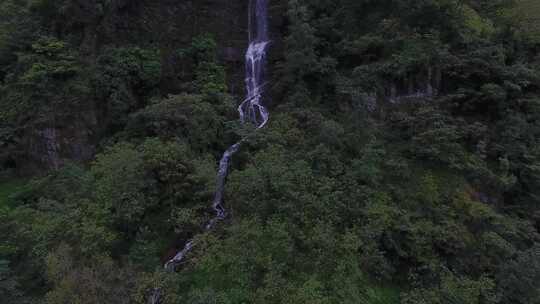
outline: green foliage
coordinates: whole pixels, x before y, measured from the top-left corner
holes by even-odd
[[[287,96],[287,100],[295,103],[302,104],[312,99],[310,95],[310,89],[317,90],[327,84],[321,79],[328,77],[325,81],[330,81],[336,64],[332,58],[321,58],[317,52],[317,48],[319,41],[315,34],[315,28],[308,22],[313,18],[310,13],[308,6],[298,1],[293,0],[288,2],[288,6],[287,15],[291,23],[289,27],[289,34],[285,39],[286,49],[284,63],[279,68],[281,75],[279,84],[283,90],[288,90],[292,95]]]
[[[164,303],[366,303],[370,304],[455,303],[485,304],[506,303],[538,303],[540,196],[540,67],[532,23],[525,23],[519,14],[534,12],[534,4],[524,1],[450,0],[293,0],[272,2],[271,12],[284,10],[285,20],[271,25],[273,41],[268,92],[273,101],[271,122],[262,130],[238,125],[235,106],[241,98],[228,95],[225,69],[217,58],[222,43],[206,33],[206,3],[196,4],[197,14],[184,22],[193,23],[193,29],[174,39],[161,37],[150,43],[124,35],[125,25],[135,26],[140,7],[164,14],[170,4],[57,1],[5,1],[0,6],[0,159],[21,161],[19,149],[44,152],[25,131],[52,125],[67,128],[88,110],[101,126],[84,130],[98,146],[94,161],[87,165],[66,164],[56,172],[44,172],[22,187],[14,183],[0,184],[0,298],[23,304],[31,295],[46,303],[147,303],[153,288],[160,287]],[[211,231],[202,229],[213,214],[211,208],[217,164],[225,148],[244,137],[242,148],[233,158],[224,203],[229,216]],[[161,266],[193,237],[195,246],[175,273],[164,273]],[[86,9],[89,15],[78,21],[69,12]],[[122,38],[112,46],[108,35]],[[108,15],[106,10],[118,10],[119,15]],[[77,139],[64,135],[62,143]],[[170,88],[170,79],[182,80]]]
[[[153,220],[164,217],[179,229],[187,228],[191,229],[200,222],[194,217],[187,223],[174,219],[177,213],[187,212],[195,215],[204,205],[195,204],[201,199],[208,199],[208,177],[197,173],[199,166],[204,166],[202,158],[199,162],[192,152],[184,145],[173,143],[164,143],[157,139],[149,139],[137,147],[128,143],[120,143],[111,147],[98,157],[92,168],[92,173],[96,180],[95,187],[95,195],[100,209],[110,211],[109,218],[119,230],[125,233],[128,238],[134,233],[140,232],[141,224],[148,225],[153,225]],[[158,232],[152,228],[153,233]]]
[[[111,258],[98,256],[89,261],[82,262],[74,260],[71,248],[65,245],[62,245],[47,256],[46,260],[47,268],[46,270],[48,282],[54,287],[45,295],[45,303],[49,304],[72,303],[130,303],[131,291],[135,284],[136,279],[132,270],[128,268],[119,268]]]
[[[540,11],[540,6],[538,2],[533,0],[516,0],[516,6],[511,10],[506,10],[504,14],[518,20],[519,27],[519,31],[527,38],[531,40],[535,43],[540,42],[540,18],[537,16]]]
[[[0,184],[0,208],[4,207],[9,206],[9,204],[17,193],[22,189],[25,184],[25,181],[19,180],[9,180],[1,183]]]
[[[460,278],[446,271],[441,275],[441,281],[439,286],[431,289],[419,289],[405,295],[402,303],[432,303],[443,304],[458,303],[477,304],[500,303],[495,293],[495,285],[492,280],[486,278],[482,278],[478,280],[473,280],[465,278]]]
[[[315,239],[303,239],[296,226],[284,223],[283,219],[273,218],[265,222],[258,220],[244,220],[234,223],[227,230],[228,237],[222,242],[210,236],[199,238],[197,254],[203,257],[197,258],[193,268],[184,271],[173,278],[173,283],[165,291],[166,299],[180,297],[184,288],[192,290],[184,299],[191,303],[196,303],[209,297],[216,303],[242,303],[246,302],[267,303],[369,303],[377,304],[399,303],[395,290],[376,287],[369,284],[358,267],[354,254],[355,246],[349,242],[354,239],[350,235],[334,239],[324,239],[333,235],[326,224],[319,223],[315,229],[326,234]],[[340,260],[332,260],[331,255],[341,252]],[[317,253],[311,251],[312,246],[317,249]],[[297,246],[306,249],[301,251]]]
[[[4,74],[7,68],[13,60],[16,60],[16,52],[26,49],[36,38],[37,34],[38,22],[32,16],[26,1],[7,0],[2,2],[0,6],[0,71]],[[1,78],[3,80],[3,74]]]
[[[191,95],[183,94],[160,100],[137,112],[131,116],[127,128],[128,133],[132,136],[142,137],[149,136],[157,136],[161,138],[168,139],[178,138],[189,144],[191,148],[197,151],[203,151],[211,147],[222,147],[222,143],[224,124],[227,118],[233,110],[233,103],[231,99],[225,95],[222,96],[217,100],[204,95]]]
[[[52,37],[42,37],[32,45],[31,51],[19,54],[16,69],[13,73],[8,74],[5,85],[3,86],[0,101],[2,108],[0,115],[5,123],[17,123],[17,127],[26,127],[25,122],[30,121],[33,125],[53,120],[56,117],[68,116],[74,109],[80,108],[89,90],[88,86],[81,77],[82,70],[77,53],[64,42]]]
[[[500,283],[500,290],[503,300],[507,302],[522,303],[540,303],[540,289],[537,283],[540,276],[540,249],[538,245],[524,252],[520,252],[518,256],[503,267],[499,275]]]
[[[152,208],[156,203],[149,194],[150,197],[145,196],[142,191],[146,186],[146,179],[142,156],[132,145],[126,144],[119,144],[108,149],[105,154],[99,155],[93,168],[93,173],[97,179],[96,191],[97,199],[103,204],[103,208],[111,210],[115,214],[119,221],[126,222],[126,225],[138,221],[140,216],[144,214],[145,208]]]
[[[4,259],[0,258],[0,295],[4,300],[13,301],[21,300],[21,294],[18,288],[18,283],[15,278],[13,273],[10,268],[9,261]],[[0,257],[4,255],[5,249],[0,247]]]
[[[204,213],[205,205],[198,202],[210,199],[214,168],[204,158],[196,158],[186,146],[171,142],[166,143],[156,139],[149,139],[137,146],[126,143],[119,143],[98,156],[90,172],[74,166],[68,166],[53,175],[32,182],[27,189],[14,197],[14,208],[8,213],[4,214],[0,230],[6,236],[4,248],[11,248],[6,257],[16,258],[21,280],[27,286],[40,286],[45,279],[54,281],[58,286],[49,296],[49,301],[80,298],[80,287],[86,280],[105,281],[96,285],[97,290],[114,283],[105,283],[109,278],[101,278],[109,273],[111,269],[97,267],[117,267],[112,260],[103,260],[100,256],[125,255],[138,266],[154,268],[158,260],[156,256],[167,249],[168,237],[172,231],[181,231],[187,234],[198,230],[205,218]],[[65,267],[66,275],[59,275],[52,278],[44,278],[40,274],[43,269],[46,256],[64,243],[69,246],[74,265]],[[189,214],[189,217],[178,217],[179,214]],[[31,284],[28,279],[38,277]],[[110,277],[111,282],[117,281],[116,277]],[[105,293],[105,297],[116,296]]]
[[[210,96],[223,95],[227,90],[227,85],[225,71],[224,67],[217,61],[218,46],[214,38],[209,34],[203,34],[193,38],[190,46],[179,50],[178,54],[181,59],[190,61],[193,65],[194,75],[191,87],[195,92]]]
[[[463,13],[465,21],[466,29],[470,31],[472,35],[483,37],[488,37],[494,34],[495,29],[492,21],[481,16],[474,9],[467,5],[463,5]]]
[[[145,106],[148,102],[149,98],[157,95],[161,74],[161,64],[159,56],[159,52],[155,49],[143,49],[136,46],[131,48],[114,48],[108,49],[102,53],[98,59],[95,74],[92,81],[96,96],[99,100],[103,100],[106,104],[106,110],[110,118],[114,124],[122,124],[126,122],[128,114]]]

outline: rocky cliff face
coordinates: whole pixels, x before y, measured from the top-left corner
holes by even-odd
[[[218,43],[219,57],[226,69],[230,93],[236,96],[244,96],[244,55],[247,42],[247,16],[249,0],[234,1],[226,0],[194,0],[188,1],[166,0],[138,0],[134,1],[122,0],[105,1],[101,0],[73,0],[63,10],[63,17],[72,21],[63,20],[56,30],[60,34],[78,32],[80,38],[76,41],[87,65],[91,67],[96,65],[96,60],[104,50],[110,47],[137,46],[145,47],[150,45],[159,48],[161,60],[160,90],[162,95],[182,92],[181,83],[189,79],[194,71],[186,70],[185,65],[177,55],[177,51],[190,45],[193,38],[198,35],[208,33],[212,35]],[[22,171],[31,172],[40,169],[55,170],[68,161],[86,161],[91,159],[107,125],[104,109],[90,95],[86,104],[79,112],[68,118],[52,119],[39,127],[25,131],[21,136],[17,166]],[[284,25],[285,1],[275,1],[270,8],[271,20],[272,51],[270,61],[275,61],[280,57],[281,47],[281,31]]]

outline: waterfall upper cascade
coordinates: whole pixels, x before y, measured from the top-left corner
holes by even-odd
[[[249,29],[249,46],[246,53],[245,59],[246,65],[245,69],[247,98],[238,108],[240,119],[242,123],[249,122],[260,128],[264,127],[269,118],[269,114],[266,108],[262,104],[262,96],[264,85],[264,72],[267,50],[269,45],[268,32],[267,0],[250,0]]]
[[[268,36],[268,17],[267,10],[268,0],[250,0],[249,9],[249,22],[248,26],[249,34],[249,45],[245,57],[245,65],[246,69],[245,73],[246,91],[247,95],[245,99],[238,108],[241,123],[252,123],[258,130],[267,124],[269,117],[268,110],[262,105],[265,82],[264,78],[267,50],[270,43]],[[223,196],[232,156],[239,150],[244,138],[227,149],[220,160],[217,178],[215,194],[212,206],[215,213],[214,217],[206,224],[205,229],[207,231],[211,230],[217,222],[224,219],[227,215],[226,210],[223,205]],[[186,254],[190,252],[194,245],[193,239],[185,244],[183,249],[177,253],[174,257],[165,264],[165,270],[173,271],[183,260]]]

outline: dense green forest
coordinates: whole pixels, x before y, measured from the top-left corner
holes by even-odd
[[[248,0],[0,0],[0,303],[47,304],[147,303],[156,287],[162,292],[161,303],[218,304],[262,303],[319,304],[540,304],[540,2],[536,0],[270,0],[271,54],[268,61],[267,101],[272,120],[260,131],[239,123],[236,108],[244,97],[243,78]],[[225,149],[240,138],[247,140],[233,160],[224,199],[229,216],[208,233],[201,229],[210,217],[218,161]],[[163,265],[192,237],[197,244],[175,272],[164,271]]]

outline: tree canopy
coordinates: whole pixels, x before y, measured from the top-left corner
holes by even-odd
[[[246,29],[231,21],[229,29],[217,26],[214,19],[236,20],[248,4],[188,1],[177,4],[149,1],[5,0],[0,3],[0,267],[0,298],[8,303],[51,304],[80,303],[146,303],[153,290],[160,288],[163,303],[281,303],[454,304],[540,304],[540,6],[533,0],[270,0],[272,52],[268,62],[268,85],[264,90],[272,116],[268,126],[256,132],[237,122],[236,106],[243,100],[242,62],[233,60],[236,37],[243,37]],[[246,140],[233,160],[224,198],[228,217],[208,233],[203,226],[210,218],[217,166],[223,151],[242,137]],[[163,270],[163,265],[191,238],[197,244],[174,274]]]

